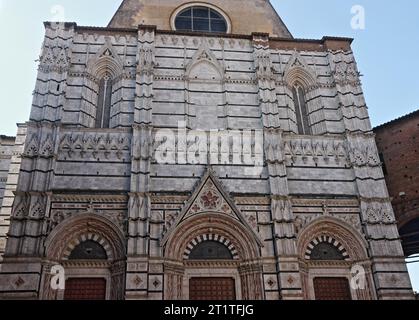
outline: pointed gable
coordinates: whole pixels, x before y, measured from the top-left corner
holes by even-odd
[[[106,74],[110,74],[113,78],[119,75],[123,72],[124,66],[123,62],[118,55],[109,38],[106,38],[105,44],[103,45],[95,55],[91,57],[87,63],[87,68],[89,73],[94,76],[100,79],[102,77]]]
[[[293,85],[297,82],[299,82],[306,87],[309,87],[315,85],[317,81],[317,78],[314,71],[308,64],[305,59],[301,56],[299,52],[295,51],[291,57],[288,62],[284,72],[284,79],[289,85]]]
[[[163,244],[167,241],[171,234],[181,223],[190,218],[202,214],[215,214],[226,215],[236,220],[247,228],[254,236],[257,242],[263,247],[262,243],[258,236],[254,231],[228,194],[225,192],[224,188],[215,175],[211,168],[209,169],[202,179],[192,196],[186,204],[181,212],[164,237],[162,242]]]
[[[186,75],[191,79],[200,78],[198,79],[213,80],[221,80],[224,76],[225,71],[223,66],[219,62],[212,51],[210,49],[206,41],[204,41],[193,57],[191,61],[186,67]]]

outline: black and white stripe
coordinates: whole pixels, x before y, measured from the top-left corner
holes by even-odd
[[[90,233],[88,234],[84,234],[75,239],[70,243],[65,251],[64,250],[63,260],[68,260],[73,250],[80,244],[86,241],[93,241],[98,243],[103,247],[106,252],[107,256],[109,260],[113,260],[113,253],[109,244],[104,238],[96,234]]]
[[[221,236],[217,234],[205,234],[197,237],[192,240],[187,246],[184,252],[184,258],[185,260],[189,259],[189,256],[193,249],[198,245],[203,242],[208,241],[213,241],[221,243],[227,247],[230,251],[232,255],[234,260],[239,260],[239,256],[237,251],[235,247],[230,240],[227,239],[223,236]]]
[[[328,243],[332,245],[337,248],[347,262],[349,259],[349,255],[344,247],[341,243],[330,236],[323,235],[316,238],[311,241],[308,246],[305,253],[305,258],[306,260],[310,260],[313,249],[319,244],[324,243]]]

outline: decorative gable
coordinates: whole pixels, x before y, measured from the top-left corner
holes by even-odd
[[[317,81],[317,78],[314,71],[310,68],[304,58],[300,54],[300,53],[295,50],[289,61],[284,71],[284,81],[290,85],[294,85],[297,81],[307,88],[309,88],[316,85]]]
[[[98,52],[91,58],[89,60],[87,64],[88,73],[92,75],[98,79],[100,79],[107,75],[113,78],[123,73],[124,65],[121,59],[118,55],[110,40],[110,38],[106,38],[106,42]]]
[[[250,231],[251,231],[259,245],[264,246],[258,236],[230,197],[225,191],[222,185],[216,177],[212,169],[209,169],[202,179],[189,201],[185,205],[182,211],[176,220],[172,225],[164,237],[162,243],[164,245],[170,236],[171,233],[184,221],[201,214],[213,214],[226,215],[236,220],[243,225]]]
[[[222,193],[220,189],[219,190],[210,175],[209,175],[199,191],[193,202],[184,216],[182,221],[188,219],[188,218],[197,214],[214,212],[215,213],[220,213],[228,215],[232,217],[237,220],[241,220],[234,212],[231,206],[225,198]]]
[[[186,66],[186,76],[190,79],[196,79],[196,78],[208,80],[220,80],[224,78],[225,70],[209,47],[205,39],[195,54],[192,58],[191,62]]]

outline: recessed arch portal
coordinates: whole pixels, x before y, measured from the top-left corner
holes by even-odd
[[[253,233],[249,230],[237,219],[222,213],[203,213],[182,221],[168,238],[164,246],[164,257],[167,261],[166,266],[168,271],[167,278],[167,285],[165,289],[165,299],[189,299],[193,284],[201,278],[206,281],[211,277],[216,282],[226,277],[234,281],[238,299],[250,299],[257,300],[262,299],[262,270],[260,258],[260,244]],[[199,259],[193,259],[197,249],[211,242],[216,243],[216,248],[221,249],[222,256],[195,256]]]
[[[368,245],[359,232],[348,224],[337,218],[328,216],[317,219],[302,229],[298,237],[297,244],[298,255],[299,254],[303,293],[305,298],[310,300],[325,297],[332,299],[345,299],[370,300],[374,298],[372,271],[367,252]],[[348,288],[354,272],[362,272],[364,279],[364,288]]]
[[[50,268],[56,265],[64,267],[66,280],[71,284],[69,289],[82,285],[97,284],[101,283],[101,290],[105,290],[105,299],[119,300],[124,298],[124,283],[126,254],[124,233],[113,222],[98,214],[88,213],[80,213],[73,217],[65,220],[52,230],[45,243],[46,247],[46,264],[42,275],[43,279],[42,294],[43,299],[49,300],[64,299],[69,293],[53,291],[50,284],[51,278]],[[73,292],[69,296],[80,296]],[[102,279],[107,284],[105,289]]]

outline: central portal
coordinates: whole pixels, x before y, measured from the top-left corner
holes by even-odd
[[[236,300],[236,296],[235,281],[233,278],[190,278],[190,300],[208,300],[212,301],[216,300],[223,301],[229,301]]]

